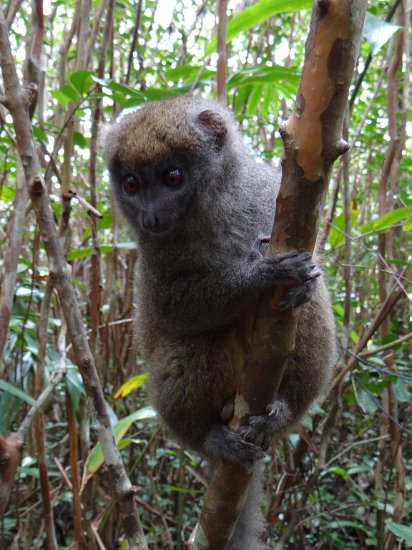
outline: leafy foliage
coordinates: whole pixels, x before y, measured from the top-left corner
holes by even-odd
[[[384,537],[388,546],[411,547],[412,506],[399,494],[411,488],[411,369],[411,314],[406,290],[411,276],[411,151],[408,82],[409,41],[402,42],[402,5],[387,22],[390,6],[384,1],[373,1],[370,8],[356,73],[348,140],[351,144],[349,191],[345,191],[343,164],[336,165],[323,226],[325,269],[328,274],[340,344],[339,368],[349,370],[344,380],[304,425],[305,437],[295,433],[268,453],[267,513],[271,546],[279,539],[284,548],[373,548]],[[57,225],[68,215],[70,228],[61,230],[73,279],[125,463],[137,488],[137,499],[149,548],[182,548],[196,523],[205,482],[200,458],[179,449],[159,427],[146,406],[146,366],[140,358],[136,362],[132,331],[133,305],[132,288],[136,251],[114,205],[94,123],[109,123],[124,109],[187,92],[215,95],[216,63],[215,2],[117,1],[111,17],[108,2],[53,1],[46,6],[42,64],[39,73],[39,102],[33,118],[34,141],[41,156],[51,204]],[[56,295],[52,293],[49,311],[44,311],[49,267],[30,204],[17,193],[22,180],[10,117],[3,108],[0,112],[0,274],[2,307],[9,292],[11,311],[0,369],[0,433],[4,435],[17,430],[28,410],[62,359],[69,370],[57,388],[42,415],[49,479],[59,548],[74,544],[70,456],[73,440],[79,443],[80,468],[88,480],[81,493],[84,548],[96,548],[92,522],[107,548],[125,547],[116,511],[107,494],[107,475],[86,408],[83,383],[72,360],[69,341],[59,347],[59,337],[64,337],[64,325]],[[306,0],[260,1],[229,4],[228,43],[228,99],[249,143],[264,160],[282,155],[276,128],[288,117],[298,86],[311,4]],[[19,539],[28,547],[46,548],[41,507],[44,486],[40,484],[38,440],[34,435],[28,441],[0,533],[0,547]],[[35,7],[23,0],[9,28],[20,75],[29,75],[24,44],[29,52],[38,31]],[[390,306],[387,319],[358,347],[388,297]],[[75,411],[75,432],[67,430],[67,406]],[[26,216],[17,236],[15,212],[22,209]],[[388,175],[384,170],[392,146],[394,159]],[[10,267],[11,252],[19,257],[15,268]]]

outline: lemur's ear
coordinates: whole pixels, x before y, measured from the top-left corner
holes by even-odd
[[[198,120],[204,132],[209,136],[213,138],[215,142],[218,146],[222,146],[225,140],[228,130],[225,122],[222,116],[218,112],[211,110],[203,110],[198,116]]]

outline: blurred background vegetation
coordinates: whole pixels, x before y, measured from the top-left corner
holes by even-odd
[[[371,0],[350,98],[347,134],[351,149],[335,166],[321,228],[325,265],[336,318],[339,346],[338,377],[334,388],[298,431],[268,452],[265,512],[269,522],[268,545],[288,549],[317,549],[404,548],[412,546],[412,501],[405,496],[412,486],[411,337],[411,195],[410,38],[411,1]],[[138,490],[136,499],[150,549],[183,548],[197,521],[205,488],[205,466],[199,457],[178,447],[158,423],[146,401],[146,364],[135,356],[132,331],[134,268],[138,254],[115,208],[98,140],[104,124],[109,123],[124,109],[137,107],[145,102],[191,91],[216,97],[216,1],[84,0],[9,0],[4,7],[20,79],[38,84],[38,104],[33,116],[33,129],[55,217],[72,271],[72,276],[127,470]],[[8,507],[0,526],[0,548],[47,548],[45,524],[51,516],[59,548],[128,548],[117,512],[110,498],[104,465],[88,413],[82,381],[72,358],[57,297],[49,281],[47,260],[16,153],[14,129],[6,109],[0,109],[0,435],[18,431],[31,405],[57,372],[61,379],[26,437],[23,459],[17,473]],[[299,81],[312,2],[306,0],[229,1],[227,78],[228,100],[251,147],[264,159],[280,158],[281,146],[278,129],[291,110]]]

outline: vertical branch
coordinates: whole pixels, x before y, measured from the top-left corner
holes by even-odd
[[[6,20],[7,24],[10,28],[16,15],[18,10],[19,10],[22,3],[22,0],[13,0],[8,3],[8,8],[5,13],[6,15]]]
[[[78,460],[79,456],[78,449],[78,437],[77,424],[73,408],[71,397],[67,389],[66,390],[66,410],[68,425],[69,443],[70,449],[69,453],[70,461],[72,488],[73,512],[74,534],[74,545],[76,550],[81,550],[82,546],[82,513],[80,495],[80,478]]]
[[[37,453],[40,477],[41,495],[47,542],[49,550],[53,550],[58,548],[55,529],[53,509],[51,498],[46,455],[45,435],[42,415],[39,411],[34,418],[34,437]],[[54,286],[53,281],[48,277],[40,310],[39,322],[37,328],[38,345],[37,366],[35,373],[34,389],[36,398],[40,396],[44,388],[45,376],[45,365],[47,345],[49,312]],[[34,0],[32,17],[33,37],[29,55],[27,56],[25,69],[26,81],[35,82],[38,86],[42,76],[42,52],[44,36],[44,17],[42,0]],[[29,111],[34,112],[34,104]],[[40,104],[43,109],[43,97]],[[41,120],[43,113],[41,111]]]
[[[397,36],[394,57],[388,73],[388,101],[389,131],[394,150],[394,155],[389,178],[391,194],[396,193],[400,164],[404,150],[410,98],[410,66],[406,64],[410,61],[410,27],[408,23],[410,13],[405,9],[410,7],[410,1],[400,3],[398,10],[398,24],[403,28],[403,32]],[[398,405],[393,382],[386,388],[382,398],[382,403],[385,407],[382,414],[388,414],[387,422],[391,443],[391,461],[395,470],[394,505],[393,518],[394,522],[400,522],[402,517],[405,499],[405,469],[398,421]],[[380,241],[380,252],[388,253],[389,258],[393,257],[392,231],[383,235],[388,239]],[[386,536],[378,539],[378,545],[383,541],[385,550],[390,550],[396,545],[396,537],[390,531]],[[405,74],[402,84],[398,79],[398,72],[405,52]],[[390,352],[385,358],[385,363],[388,369],[393,369],[395,360],[394,354]],[[380,199],[379,207],[381,213],[381,202],[388,201],[389,197],[383,197],[385,188],[379,195]],[[382,335],[386,334],[389,330],[390,317],[388,315],[388,322],[383,326]],[[383,275],[380,279],[380,295],[385,297],[385,292],[381,292],[381,285],[385,279]],[[381,531],[380,524],[385,520],[379,516],[379,535]],[[399,108],[402,108],[401,117],[397,117]],[[385,210],[386,202],[382,206],[382,211]],[[407,89],[401,92],[402,86]]]
[[[81,16],[78,19],[77,51],[76,58],[76,70],[86,69],[87,47],[87,39],[90,29],[90,14],[91,0],[79,0],[79,4],[76,4],[75,19],[78,12]],[[67,125],[64,140],[64,157],[62,169],[62,180],[61,193],[64,201],[64,196],[69,193],[72,179],[72,166],[74,142],[73,141],[73,135],[76,124],[73,116]],[[68,113],[73,109],[73,104],[69,102],[68,109]],[[64,81],[60,83],[64,85]]]
[[[33,38],[30,51],[27,60],[27,73],[26,82],[34,82],[38,84],[40,78],[41,64],[42,66],[41,57],[45,30],[44,25],[43,0],[33,0],[32,24],[33,30]]]
[[[90,298],[91,316],[91,346],[96,358],[97,347],[98,327],[100,323],[100,252],[98,240],[97,223],[96,217],[92,216],[90,220],[92,231],[93,254],[91,258],[91,294]],[[95,209],[98,203],[96,186],[97,180],[96,174],[97,168],[97,145],[99,126],[101,115],[102,100],[99,96],[96,100],[92,117],[92,123],[90,147],[90,162],[89,166],[90,186],[90,203]],[[107,46],[113,21],[114,0],[109,0],[108,10],[106,16],[105,26],[99,53],[97,75],[100,79],[104,77]]]
[[[217,31],[218,45],[217,80],[217,89],[218,99],[221,104],[227,106],[227,50],[226,37],[227,15],[227,0],[218,0],[218,27]]]
[[[49,550],[57,550],[58,546],[55,532],[53,508],[51,500],[46,454],[45,436],[42,415],[38,412],[34,419],[34,433],[40,477],[41,494],[47,542]],[[46,285],[40,310],[39,322],[37,329],[38,344],[37,367],[35,374],[35,395],[38,398],[43,390],[45,377],[44,372],[47,345],[48,325],[48,320],[51,301],[54,285],[52,279],[48,278]]]
[[[312,251],[315,245],[322,203],[326,192],[333,162],[349,148],[342,138],[342,130],[349,89],[359,45],[366,7],[366,0],[319,0],[313,7],[303,70],[295,107],[283,130],[284,154],[282,162],[282,181],[276,204],[276,215],[268,254],[293,248]],[[279,295],[276,291],[265,294],[258,305],[241,379],[236,398],[232,428],[236,429],[243,418],[251,414],[263,414],[268,403],[273,402],[282,378],[286,362],[293,348],[296,329],[296,312],[278,312],[276,306]],[[237,518],[244,504],[250,479],[250,473],[235,465],[219,460],[206,496],[195,539],[194,549],[227,548]],[[245,319],[244,323],[251,324],[252,319]]]
[[[98,33],[102,22],[105,18],[104,15],[107,9],[108,0],[101,0],[101,1],[95,13],[94,17],[94,21],[92,30],[89,36],[89,43],[88,43],[86,59],[85,66],[89,67],[91,63],[92,55],[94,51]]]
[[[129,84],[134,55],[138,39],[138,34],[140,29],[140,25],[142,5],[142,0],[139,0],[136,7],[136,14],[135,21],[133,29],[133,34],[132,41],[129,53],[127,67],[126,77],[125,81],[127,85]]]
[[[345,233],[345,252],[344,269],[345,291],[344,313],[343,320],[345,331],[345,335],[344,350],[347,351],[348,346],[350,339],[351,298],[351,259],[352,253],[351,249],[352,243],[352,211],[350,185],[349,175],[350,155],[350,150],[342,156],[343,168],[343,183],[344,205]],[[343,136],[346,141],[348,139],[349,125],[349,112],[347,109],[345,117]]]
[[[5,273],[0,291],[0,358],[2,355],[7,338],[16,281],[16,273],[22,242],[26,203],[28,196],[21,165],[18,163],[17,169],[16,186],[13,208],[13,212],[10,223],[10,236],[9,243],[4,260],[4,269]],[[33,12],[33,23],[34,35],[31,45],[27,44],[30,53],[26,60],[24,73],[26,83],[33,83],[31,97],[30,114],[32,118],[37,100],[37,86],[39,78],[39,70],[41,63],[41,55],[44,33],[44,19],[42,5],[42,0],[36,0]],[[0,362],[0,375],[4,374],[3,369]],[[12,8],[9,13],[13,12]]]
[[[398,137],[397,108],[397,72],[402,61],[403,47],[403,36],[401,33],[396,39],[396,46],[388,73],[388,91],[387,96],[388,122],[390,141],[384,162],[379,182],[379,216],[383,217],[387,212],[388,203],[392,202],[391,197],[393,190],[389,188],[389,184],[392,168],[399,145]],[[388,296],[386,278],[386,257],[392,255],[392,240],[390,232],[381,232],[378,237],[379,254],[378,263],[378,271],[379,294],[381,305],[385,302]],[[388,434],[390,424],[394,421],[389,418],[390,396],[390,388],[386,387],[383,392],[381,399],[382,411],[380,417],[380,433],[382,437]],[[386,443],[382,438],[379,443],[379,457],[376,467],[376,476],[375,487],[382,495],[383,487],[383,474],[387,460]],[[377,529],[377,549],[381,550],[385,549],[385,527],[386,509],[377,509],[376,513]],[[390,326],[390,314],[383,321],[380,327],[380,334],[382,339],[388,334]],[[388,369],[393,368],[393,357],[391,353],[385,360]],[[398,439],[394,434],[398,428],[392,427],[392,439]]]
[[[87,40],[89,36],[90,32],[90,22],[91,0],[81,0],[81,16],[79,22],[78,38],[77,47],[76,66],[76,70],[80,70],[86,68],[87,50]]]
[[[28,90],[21,87],[12,55],[7,26],[0,5],[0,60],[4,83],[5,95],[1,100],[10,111],[16,136],[17,145],[25,174],[26,182],[40,229],[49,263],[50,276],[54,279],[71,341],[75,362],[79,367],[91,408],[96,420],[96,428],[103,451],[115,494],[122,512],[124,530],[131,547],[135,549],[146,549],[147,547],[134,503],[134,490],[127,475],[118,449],[92,354],[87,339],[75,291],[71,281],[70,269],[66,262],[56,229],[48,198],[46,185],[42,176],[39,158],[34,143],[28,108],[30,104],[28,96]]]
[[[23,238],[23,229],[25,217],[25,209],[28,196],[23,171],[19,162],[17,167],[15,197],[13,203],[13,211],[9,226],[9,237],[7,249],[4,256],[4,272],[0,292],[0,356],[2,357],[7,338],[14,296],[16,282],[18,261]],[[4,378],[4,363],[0,360],[0,378]]]

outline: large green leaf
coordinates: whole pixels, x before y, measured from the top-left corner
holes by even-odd
[[[68,95],[67,96],[68,89],[66,89],[66,93],[64,92],[60,89],[61,90],[53,90],[49,93],[64,107],[65,107],[72,101]]]
[[[165,77],[169,80],[175,82],[182,80],[186,83],[191,82],[196,79],[201,71],[201,80],[210,80],[216,77],[217,71],[209,68],[206,68],[201,65],[182,65],[165,71]]]
[[[132,424],[137,421],[141,421],[156,418],[156,412],[150,407],[145,407],[138,410],[126,417],[118,421],[114,426],[115,440],[118,445]],[[99,467],[103,464],[104,458],[100,443],[98,443],[93,449],[90,454],[87,463],[87,469],[89,473],[93,473],[97,471]]]
[[[412,528],[409,526],[399,524],[391,520],[387,520],[386,525],[389,530],[399,538],[402,539],[407,547],[412,547]]]
[[[407,208],[402,207],[391,211],[376,220],[372,220],[363,225],[359,230],[363,234],[380,231],[384,231],[389,229],[399,222],[404,220],[410,218],[410,214]]]
[[[252,68],[236,72],[235,74],[228,79],[228,89],[232,89],[236,87],[245,86],[256,83],[256,84],[275,83],[280,81],[287,82],[292,86],[295,92],[299,83],[300,75],[299,71],[292,67],[283,67],[279,65],[269,66],[263,64]]]
[[[79,372],[77,367],[73,367],[68,369],[66,377],[66,385],[72,401],[73,405],[73,409],[77,412],[81,396],[85,396],[86,394],[82,378]]]
[[[74,72],[69,76],[69,80],[72,84],[78,91],[82,95],[86,94],[94,84],[94,73],[90,71],[84,70],[81,70]]]
[[[246,110],[246,114],[251,115],[255,114],[257,112],[257,108],[261,98],[263,94],[263,84],[256,84],[253,88],[249,98],[248,103]]]
[[[28,404],[32,406],[35,405],[36,401],[29,395],[25,393],[25,392],[9,383],[3,380],[0,380],[0,389],[1,389],[28,403]]]
[[[160,100],[186,93],[190,90],[190,86],[183,86],[179,88],[149,88],[143,91],[137,90],[134,88],[114,81],[109,79],[100,79],[92,75],[91,76],[94,82],[98,83],[103,87],[113,92],[113,98],[117,101],[124,107],[132,107],[137,106],[146,101]]]
[[[227,43],[231,42],[236,36],[266,20],[275,14],[300,10],[307,9],[312,6],[312,0],[260,0],[251,6],[247,7],[240,13],[229,21],[227,28]],[[217,38],[215,37],[208,45],[205,52],[205,57],[209,55],[215,51],[217,47]]]

